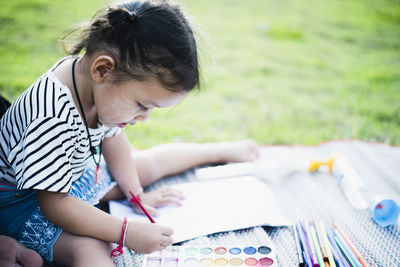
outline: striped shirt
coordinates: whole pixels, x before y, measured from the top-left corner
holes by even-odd
[[[60,82],[50,69],[25,91],[20,96],[7,111],[1,119],[0,124],[0,182],[6,182],[16,185],[18,190],[27,189],[33,189],[57,192],[69,192],[72,182],[80,178],[88,162],[91,158],[91,153],[89,149],[89,141],[85,125],[75,105],[69,88]],[[98,128],[89,130],[93,146],[98,146],[104,137],[113,137],[123,130],[119,128],[109,128],[98,122]]]

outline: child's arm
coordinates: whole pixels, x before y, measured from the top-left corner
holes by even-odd
[[[36,193],[37,199],[41,210],[44,216],[52,222],[68,232],[73,234],[89,236],[105,241],[118,243],[120,233],[123,220],[112,216],[89,204],[81,200],[68,195],[69,194],[37,190]]]
[[[108,170],[113,178],[117,181],[119,186],[123,192],[128,199],[130,195],[129,191],[136,193],[142,188],[136,169],[132,155],[132,152],[130,144],[125,134],[122,133],[118,135],[110,138],[105,138],[102,143],[102,150],[107,166]]]
[[[136,193],[142,189],[139,178],[137,174],[136,167],[132,153],[132,148],[125,134],[123,133],[118,135],[110,138],[105,138],[103,141],[102,151],[107,164],[107,168],[112,176],[117,182],[120,188],[123,192],[126,198],[130,199],[131,197],[129,191]],[[180,201],[183,197],[181,193],[170,188],[163,188],[141,195],[141,197],[143,204],[150,214],[155,215],[157,214],[155,207],[156,207],[172,203],[180,205]]]
[[[221,142],[211,143],[171,143],[158,145],[145,150],[138,150],[133,154],[135,161],[138,174],[143,186],[148,185],[164,177],[182,172],[191,168],[205,164],[255,161],[259,156],[259,148],[257,143],[251,140],[242,140],[240,141]]]
[[[88,236],[108,242],[118,243],[120,238],[123,222],[123,220],[112,216],[89,204],[79,199],[70,196],[64,193],[59,193],[37,190],[36,195],[41,210],[43,214],[47,219],[60,227],[67,232],[76,235]],[[170,236],[172,234],[172,228],[158,224],[144,223],[137,221],[129,221],[126,239],[126,245],[137,252],[146,253],[162,249],[174,242]]]

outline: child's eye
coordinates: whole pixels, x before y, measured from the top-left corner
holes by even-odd
[[[146,111],[149,109],[141,104],[142,103],[137,102],[138,105],[141,111]]]

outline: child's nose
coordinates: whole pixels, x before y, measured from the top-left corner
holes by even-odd
[[[146,112],[146,113],[135,116],[134,120],[136,121],[145,122],[148,118],[150,113],[148,112]]]

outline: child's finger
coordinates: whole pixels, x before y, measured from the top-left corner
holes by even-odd
[[[160,214],[159,213],[156,209],[156,208],[153,207],[148,205],[144,205],[145,208],[150,215],[156,217]]]
[[[143,203],[142,204],[148,213],[152,216],[157,217],[159,214],[157,210],[153,207]],[[140,214],[144,214],[143,210],[139,207],[140,206],[132,203],[133,207],[135,211],[136,212]]]
[[[172,190],[167,192],[163,195],[165,196],[168,197],[174,197],[178,199],[182,200],[186,198],[183,194],[183,192],[176,190]]]
[[[164,238],[165,237],[171,238],[172,242],[173,241],[171,235],[173,235],[174,232],[172,228],[170,227],[163,227],[165,228],[161,230],[161,234]]]
[[[164,206],[170,204],[174,204],[180,206],[181,204],[181,200],[175,197],[163,197],[163,198],[159,200],[159,202],[154,206],[159,207]]]
[[[161,189],[160,187],[160,192],[163,197],[168,197],[170,196],[175,197],[179,199],[185,199],[185,196],[184,196],[182,191],[169,187],[162,187]]]
[[[161,241],[161,245],[164,246],[169,246],[173,244],[173,238],[169,236],[163,236]]]

